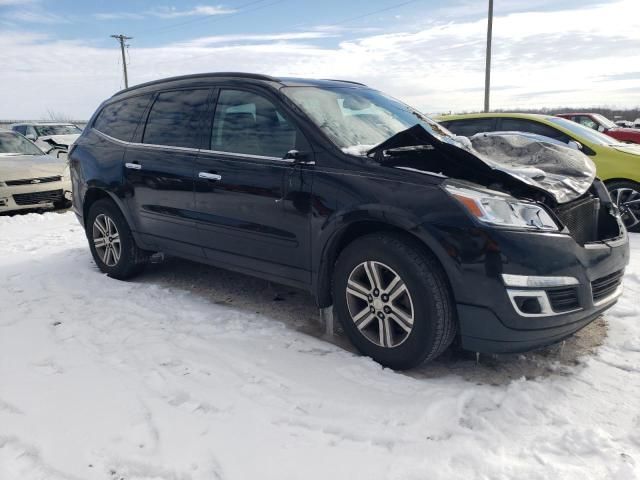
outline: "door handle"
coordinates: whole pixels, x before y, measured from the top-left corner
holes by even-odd
[[[142,169],[142,165],[137,163],[125,163],[125,167],[128,169],[131,169],[138,170]]]
[[[222,179],[222,176],[218,174],[206,172],[199,172],[198,177],[202,179],[204,179],[218,181]]]

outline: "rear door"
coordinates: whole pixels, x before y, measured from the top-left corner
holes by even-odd
[[[213,120],[209,125],[209,144],[196,159],[196,202],[198,235],[206,256],[221,265],[231,264],[244,270],[263,272],[279,281],[306,284],[310,281],[310,249],[309,245],[310,213],[309,209],[313,165],[295,165],[285,157],[290,150],[297,150],[308,154],[307,162],[313,159],[311,148],[300,131],[289,118],[277,99],[261,92],[235,88],[221,88],[219,92]]]
[[[196,245],[195,223],[192,217],[194,209],[194,174],[195,162],[204,137],[204,118],[212,88],[191,88],[158,92],[146,114],[146,122],[137,134],[136,141],[127,147],[125,158],[125,183],[127,188],[129,207],[135,218],[137,230],[141,233],[146,243],[160,249],[191,256],[201,256],[201,250]]]

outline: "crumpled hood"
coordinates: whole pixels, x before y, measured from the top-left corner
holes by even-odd
[[[49,139],[56,143],[60,145],[70,146],[80,135],[78,134],[70,134],[66,135],[58,135],[42,136],[37,139],[44,141],[49,140]]]
[[[67,167],[67,163],[56,158],[47,155],[37,156],[22,155],[18,156],[4,156],[0,153],[0,181],[28,179],[60,175],[64,174]]]
[[[552,194],[559,203],[565,203],[581,196],[589,189],[595,179],[596,167],[592,160],[580,151],[543,136],[510,132],[486,133],[477,134],[470,138],[472,150],[479,153],[481,159],[494,168],[503,171],[528,184],[542,189]]]
[[[506,182],[524,184],[533,189],[544,192],[552,197],[558,203],[566,203],[583,195],[591,186],[595,178],[596,169],[594,163],[583,153],[550,138],[525,133],[507,132],[478,134],[470,138],[434,135],[418,124],[394,136],[368,151],[367,155],[373,155],[383,163],[390,152],[392,158],[394,152],[404,152],[404,157],[409,158],[409,150],[433,150],[449,163],[457,166],[457,170],[465,173],[466,179],[471,179],[483,184]],[[443,164],[440,172],[444,172],[448,176],[453,176],[446,170],[452,170],[452,166]],[[420,170],[420,165],[410,165]]]

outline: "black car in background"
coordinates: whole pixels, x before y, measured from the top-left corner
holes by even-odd
[[[383,364],[400,370],[437,357],[458,336],[464,349],[482,352],[519,352],[559,341],[591,322],[617,300],[629,254],[627,234],[616,210],[585,156],[570,149],[554,145],[554,163],[568,155],[570,165],[581,164],[579,169],[546,176],[493,159],[409,107],[363,85],[345,81],[278,78],[254,74],[220,73],[185,76],[152,82],[121,91],[101,105],[70,152],[75,212],[85,229],[97,267],[115,279],[127,279],[139,272],[155,251],[242,272],[312,291],[320,308],[331,307],[356,348]],[[538,142],[528,139],[496,138],[514,144],[535,149]]]

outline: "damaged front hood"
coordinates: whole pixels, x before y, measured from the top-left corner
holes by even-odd
[[[58,135],[42,136],[37,139],[51,144],[51,143],[64,146],[69,146],[81,135],[77,134],[69,134],[65,135]]]
[[[583,195],[594,181],[596,169],[592,161],[581,152],[549,138],[530,134],[513,132],[487,133],[478,134],[470,138],[445,136],[436,137],[419,124],[395,135],[367,152],[383,162],[401,152],[406,159],[409,151],[424,151],[432,150],[445,156],[448,162],[466,162],[459,167],[465,167],[477,174],[479,183],[498,183],[505,180],[519,183],[548,194],[558,203],[566,203]],[[447,172],[447,166],[443,164],[441,172]]]
[[[66,162],[47,155],[36,156],[26,155],[4,155],[0,154],[0,181],[6,181],[54,176],[58,175],[63,176],[67,167]]]

